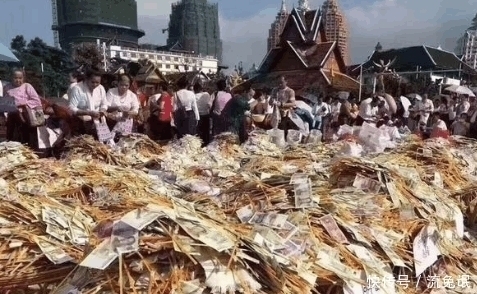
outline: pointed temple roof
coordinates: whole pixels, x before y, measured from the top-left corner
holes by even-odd
[[[353,91],[359,89],[359,82],[350,77],[345,74],[346,70],[345,62],[342,57],[338,43],[335,41],[327,42],[323,21],[320,10],[302,11],[294,8],[291,12],[283,29],[280,39],[280,46],[269,51],[260,65],[259,68],[260,75],[245,82],[256,87],[272,87],[276,82],[274,79],[281,75],[287,75],[289,85],[299,93],[304,89],[309,87],[324,88],[330,88],[338,90]],[[241,91],[238,87],[236,90]]]

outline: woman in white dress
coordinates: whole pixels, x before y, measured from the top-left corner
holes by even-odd
[[[136,94],[129,90],[131,83],[131,79],[127,74],[123,74],[119,76],[118,83],[118,87],[110,89],[107,94],[108,110],[108,125],[113,129],[115,124],[119,121],[124,121],[128,119],[134,119],[138,115],[139,109],[139,102],[138,98]]]

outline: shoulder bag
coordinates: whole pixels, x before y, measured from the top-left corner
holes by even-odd
[[[174,121],[177,123],[185,119],[186,117],[186,113],[185,108],[182,103],[177,93],[174,94],[175,100],[174,98],[176,105],[176,109],[174,112]]]
[[[46,120],[45,119],[44,111],[42,106],[37,106],[39,107],[32,108],[27,105],[26,104],[24,109],[26,113],[26,115],[25,120],[26,118],[26,123],[31,127],[37,127],[45,125]],[[29,98],[26,87],[25,88],[25,92],[28,98]]]

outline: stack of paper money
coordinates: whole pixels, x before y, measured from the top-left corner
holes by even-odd
[[[188,136],[163,147],[142,136],[134,134],[123,139],[115,148],[102,145],[87,138],[78,138],[70,142],[67,156],[62,160],[38,159],[27,149],[15,143],[0,143],[0,168],[0,290],[14,290],[43,287],[50,293],[120,293],[157,293],[368,293],[374,289],[381,293],[438,293],[431,282],[440,278],[440,290],[449,293],[467,293],[477,273],[477,244],[473,228],[477,225],[475,172],[476,160],[468,149],[477,144],[469,139],[419,141],[412,139],[387,152],[351,158],[338,156],[341,142],[316,146],[298,146],[292,149],[280,149],[260,140],[260,134],[255,135],[243,146],[238,146],[228,133],[205,149],[198,138]]]

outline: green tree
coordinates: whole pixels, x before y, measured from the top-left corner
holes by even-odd
[[[30,84],[32,84],[39,94],[48,97],[64,94],[68,86],[68,73],[74,66],[73,59],[65,52],[56,48],[49,46],[41,39],[37,37],[31,40],[27,45],[23,36],[17,36],[11,40],[11,48],[16,51],[18,57],[21,62],[20,66],[25,69],[26,79]],[[10,70],[0,71],[1,78],[10,78],[7,74]],[[4,69],[10,66],[5,64],[1,67]]]
[[[103,61],[103,56],[96,44],[83,44],[75,46],[73,50],[73,59],[76,64],[80,66],[101,68]]]
[[[10,48],[15,51],[17,52],[21,52],[25,50],[26,45],[26,41],[22,35],[17,35],[17,36],[13,38],[10,44]]]

